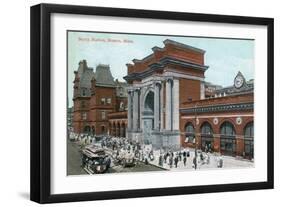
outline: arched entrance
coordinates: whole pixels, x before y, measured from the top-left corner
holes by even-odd
[[[191,144],[195,143],[195,132],[193,124],[190,122],[186,124],[185,129],[185,143],[193,143]]]
[[[94,137],[95,133],[95,128],[96,127],[92,126],[92,134]]]
[[[231,122],[226,121],[221,125],[220,132],[220,145],[221,151],[223,154],[230,155],[235,155],[236,151],[236,143],[235,130],[233,124],[229,123]]]
[[[254,127],[253,122],[251,122],[247,124],[244,129],[244,148],[245,156],[251,159],[254,158]]]
[[[83,132],[87,134],[90,134],[91,133],[91,129],[90,126],[85,126]]]
[[[154,127],[154,93],[151,91],[149,91],[144,100],[144,110],[142,115],[143,127],[143,135],[144,143],[147,144],[152,144],[151,135],[152,130]]]
[[[125,137],[125,130],[126,126],[125,128],[125,123],[123,123],[121,124],[120,135],[121,137]]]
[[[116,137],[116,126],[115,121],[112,126],[112,136]]]
[[[213,138],[213,131],[211,126],[208,122],[204,122],[201,127],[201,149],[204,150],[213,150],[214,139]]]
[[[120,123],[117,123],[116,128],[116,136],[119,137],[120,137]]]
[[[101,128],[101,133],[102,135],[106,134],[106,129],[104,125],[102,125]]]

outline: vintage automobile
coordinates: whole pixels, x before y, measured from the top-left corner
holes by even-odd
[[[86,146],[82,151],[82,165],[87,172],[90,173],[95,174],[100,173],[104,173],[110,168],[111,160],[110,156],[107,154],[105,150],[101,148],[97,148],[96,146],[90,145],[91,146]]]

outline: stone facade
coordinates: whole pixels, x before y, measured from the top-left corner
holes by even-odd
[[[152,48],[153,53],[141,60],[134,59],[132,64],[127,64],[128,74],[125,78],[129,84],[128,91],[128,138],[134,140],[144,143],[150,143],[156,148],[168,148],[177,149],[181,147],[191,147],[204,150],[207,148],[213,151],[236,156],[241,156],[252,159],[254,155],[253,133],[254,111],[254,100],[253,95],[254,87],[253,80],[248,81],[244,80],[243,84],[237,88],[233,85],[225,88],[211,83],[205,82],[205,72],[208,68],[204,63],[204,51],[200,49],[169,40],[164,40],[164,48],[156,47]],[[240,80],[244,78],[242,73],[238,72],[237,76],[241,76]]]
[[[196,147],[204,149],[206,143],[201,142],[205,139],[210,144],[213,151],[220,152],[237,156],[251,157],[254,156],[245,154],[245,137],[249,139],[249,143],[253,144],[253,133],[249,136],[245,136],[246,129],[251,124],[253,128],[254,117],[253,114],[254,108],[253,101],[253,92],[248,94],[221,97],[190,102],[185,103],[182,109],[180,109],[181,119],[180,127],[182,132],[181,137],[181,145],[184,147]],[[234,141],[228,145],[236,145],[234,150],[222,150],[223,144],[220,140],[226,136]],[[223,134],[222,129],[226,123],[233,128],[233,136],[227,136],[231,134]],[[203,133],[203,126],[207,125],[210,126],[211,130],[207,135]],[[191,134],[190,134],[186,127],[191,124],[195,131]],[[186,140],[190,135],[192,135],[196,142]]]
[[[132,64],[127,64],[128,70],[128,74],[124,79],[129,83],[128,92],[128,138],[141,143],[151,143],[155,148],[178,149],[181,147],[180,138],[180,114],[179,110],[181,103],[189,98],[193,100],[201,99],[202,84],[204,83],[204,72],[209,67],[204,65],[204,51],[200,49],[169,40],[164,41],[165,48],[153,47],[153,53],[141,60],[134,59]]]

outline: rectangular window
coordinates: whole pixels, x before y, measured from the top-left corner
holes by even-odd
[[[105,120],[106,118],[106,113],[107,112],[103,111],[102,110],[101,115],[102,120]]]
[[[105,105],[105,98],[101,98],[101,104],[104,105]]]
[[[88,113],[84,112],[82,114],[82,120],[86,120],[87,118],[87,114]]]
[[[111,104],[111,98],[107,98],[107,104]]]

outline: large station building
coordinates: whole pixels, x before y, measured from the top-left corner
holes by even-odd
[[[254,80],[246,80],[240,71],[234,78],[233,86],[223,87],[205,81],[205,73],[208,68],[204,61],[204,50],[167,39],[163,48],[157,47],[152,47],[152,54],[140,60],[134,59],[132,64],[127,64],[127,74],[124,78],[127,83],[114,81],[109,66],[99,65],[94,73],[92,68],[88,68],[85,61],[81,61],[74,80],[74,108],[73,123],[74,131],[78,133],[89,132],[96,134],[107,134],[124,137],[143,143],[152,144],[154,148],[177,149],[184,147],[200,148],[205,149],[206,146],[214,151],[229,155],[253,158],[254,152]],[[83,78],[84,74],[88,77]]]

